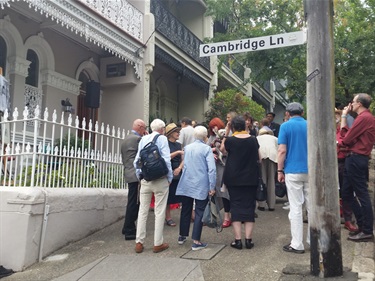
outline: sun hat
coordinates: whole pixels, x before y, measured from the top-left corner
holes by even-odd
[[[180,131],[181,127],[180,129],[175,123],[171,123],[167,125],[166,128],[166,135],[167,137],[173,133],[173,132]]]
[[[262,127],[259,131],[258,135],[263,135],[265,134],[274,135],[273,131],[269,128],[269,127],[266,126]]]

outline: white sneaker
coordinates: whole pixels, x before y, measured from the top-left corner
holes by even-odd
[[[290,208],[290,206],[288,205],[281,207],[285,210],[289,210]]]
[[[289,202],[288,201],[284,203],[284,206],[288,206],[289,204]]]

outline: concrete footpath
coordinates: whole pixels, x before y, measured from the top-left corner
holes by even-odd
[[[281,209],[285,200],[278,200],[274,212],[266,211],[262,212],[257,210],[259,217],[256,221],[253,239],[255,246],[252,250],[245,249],[239,250],[233,249],[229,245],[233,238],[232,226],[219,233],[207,227],[203,227],[202,241],[210,243],[208,248],[198,251],[191,251],[191,242],[190,238],[184,245],[177,245],[178,227],[164,226],[164,240],[171,246],[167,250],[157,254],[152,252],[153,241],[154,213],[150,212],[144,253],[139,254],[134,251],[135,241],[125,241],[121,234],[122,220],[81,240],[57,251],[48,257],[42,262],[34,265],[22,272],[16,273],[2,280],[8,281],[17,280],[54,280],[58,281],[89,280],[234,280],[266,281],[273,280],[289,281],[300,280],[323,280],[316,277],[310,276],[310,250],[307,245],[305,254],[296,254],[284,252],[281,247],[290,242],[290,233],[288,217],[288,211]],[[348,231],[342,227],[341,237],[344,272],[344,277],[324,279],[328,280],[374,280],[374,242],[355,243],[347,240]],[[180,209],[172,210],[172,216],[178,225]],[[308,224],[304,224],[306,232]]]

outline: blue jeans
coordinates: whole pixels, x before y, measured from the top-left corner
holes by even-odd
[[[182,207],[180,217],[180,235],[185,237],[189,236],[190,222],[193,208],[194,198],[189,197],[185,196],[181,196]],[[208,202],[208,197],[204,200],[199,200],[195,199],[195,216],[192,235],[192,239],[200,242],[203,225],[202,220],[203,214]]]
[[[356,218],[358,227],[366,234],[373,234],[373,213],[371,201],[368,190],[367,182],[368,172],[368,163],[369,159],[368,156],[362,155],[351,155],[346,158],[342,190],[342,200],[350,205],[354,214]],[[353,192],[355,192],[358,200],[355,200]]]

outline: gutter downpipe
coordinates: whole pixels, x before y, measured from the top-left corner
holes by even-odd
[[[38,262],[41,262],[43,258],[43,249],[46,232],[48,220],[49,210],[50,205],[48,203],[48,196],[46,191],[43,187],[43,189],[41,189],[45,196],[44,210],[43,217],[42,225],[41,234],[39,245]]]

